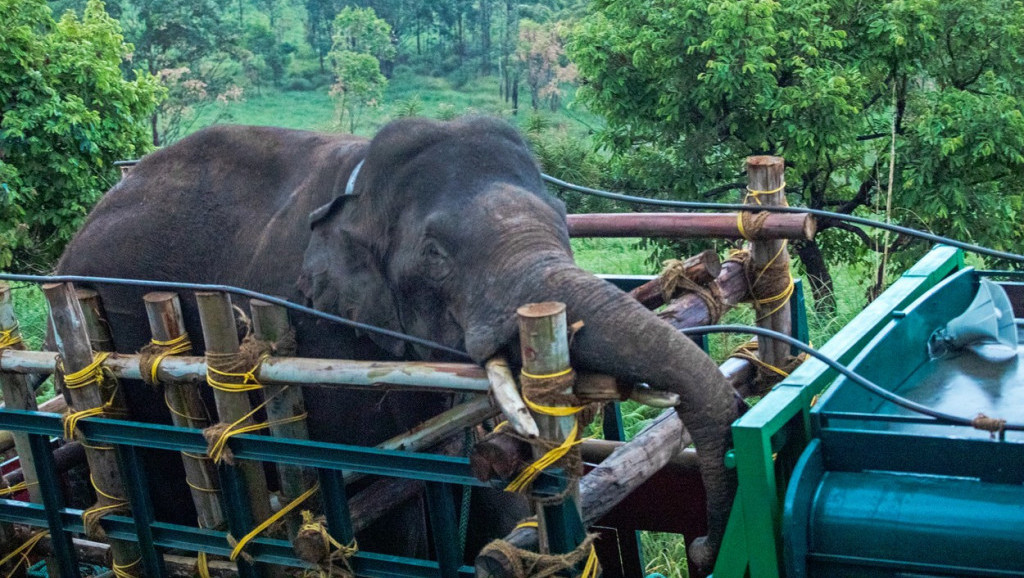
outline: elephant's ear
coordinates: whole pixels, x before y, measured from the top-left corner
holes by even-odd
[[[359,239],[359,235],[347,229],[339,218],[330,218],[337,213],[343,196],[310,215],[312,235],[305,253],[302,273],[297,286],[315,309],[335,314],[363,323],[396,331],[401,330],[396,304],[375,256],[368,245]],[[406,343],[397,339],[368,332],[369,337],[379,346],[396,357],[403,357]]]

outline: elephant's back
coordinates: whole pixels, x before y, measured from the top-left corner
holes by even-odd
[[[309,236],[307,217],[312,210],[329,201],[366,145],[365,139],[277,128],[227,125],[208,128],[144,157],[125,178],[102,198],[62,256],[57,271],[66,273],[234,284],[281,294],[285,281],[289,287],[296,277]],[[254,269],[260,272],[258,279],[251,279]]]

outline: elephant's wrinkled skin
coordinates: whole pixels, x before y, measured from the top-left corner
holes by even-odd
[[[703,562],[718,548],[734,492],[735,480],[722,464],[735,409],[731,392],[714,363],[699,348],[613,286],[577,268],[572,260],[563,204],[546,193],[537,165],[519,134],[502,121],[480,118],[443,123],[408,119],[388,124],[373,140],[263,127],[220,126],[207,129],[144,158],[97,206],[60,261],[58,273],[231,284],[312,304],[315,308],[466,349],[478,363],[503,350],[516,356],[515,308],[529,302],[557,300],[567,303],[569,320],[586,322],[571,344],[574,366],[681,393],[680,417],[694,436],[709,497],[710,537],[691,554]],[[447,400],[432,394],[378,395],[307,388],[311,435],[316,439],[372,444],[442,409]],[[327,357],[438,356],[435,352],[387,338],[354,336],[348,329],[295,317],[301,355]],[[139,290],[101,288],[118,351],[136,351],[149,338]],[[145,389],[133,388],[129,402],[135,410],[163,409]],[[355,196],[343,197],[352,170],[365,159],[354,185]],[[189,300],[184,300],[190,325],[197,322]],[[188,327],[195,342],[202,334],[197,326]]]

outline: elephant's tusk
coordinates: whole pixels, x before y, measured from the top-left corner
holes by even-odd
[[[512,428],[520,435],[533,439],[539,436],[539,430],[535,420],[527,408],[519,393],[517,386],[506,359],[500,356],[496,356],[487,361],[485,366],[493,398]]]
[[[630,393],[628,399],[632,400],[651,407],[662,408],[671,408],[677,406],[680,402],[680,396],[676,393],[653,389],[645,384],[637,384]]]

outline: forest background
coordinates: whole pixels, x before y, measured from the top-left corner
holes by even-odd
[[[1024,6],[1014,0],[893,0],[866,4],[850,0],[723,0],[711,3],[688,0],[549,0],[531,3],[493,0],[252,0],[163,2],[155,0],[0,0],[0,98],[0,266],[45,271],[93,203],[118,178],[112,162],[136,157],[209,124],[233,121],[372,134],[388,119],[416,114],[444,119],[474,113],[501,115],[525,129],[546,171],[569,181],[651,197],[727,202],[740,200],[743,183],[742,160],[750,154],[775,154],[787,158],[787,194],[791,203],[879,218],[1018,253],[1024,243],[1019,217],[1024,206]],[[819,311],[835,311],[833,268],[852,264],[866,268],[868,299],[879,292],[886,278],[923,252],[924,244],[822,219],[817,240],[792,245]],[[652,262],[699,246],[646,243]],[[631,210],[567,194],[570,210]]]
[[[714,0],[548,0],[536,2],[501,0],[107,0],[0,0],[0,269],[45,273],[98,198],[120,178],[115,161],[136,158],[212,123],[239,122],[373,135],[388,120],[409,115],[448,119],[467,114],[498,115],[520,126],[546,172],[571,182],[653,198],[737,202],[742,198],[744,157],[759,153],[786,157],[789,203],[894,222],[1007,251],[1024,252],[1024,3],[1017,0]],[[795,273],[806,278],[815,342],[821,343],[928,247],[921,243],[822,218],[816,240],[792,244]],[[662,259],[690,254],[713,243],[669,243],[638,239],[573,241],[582,266],[598,272],[653,273]],[[635,210],[639,208],[558,191],[573,212]],[[675,543],[656,542],[653,570],[683,558]]]

